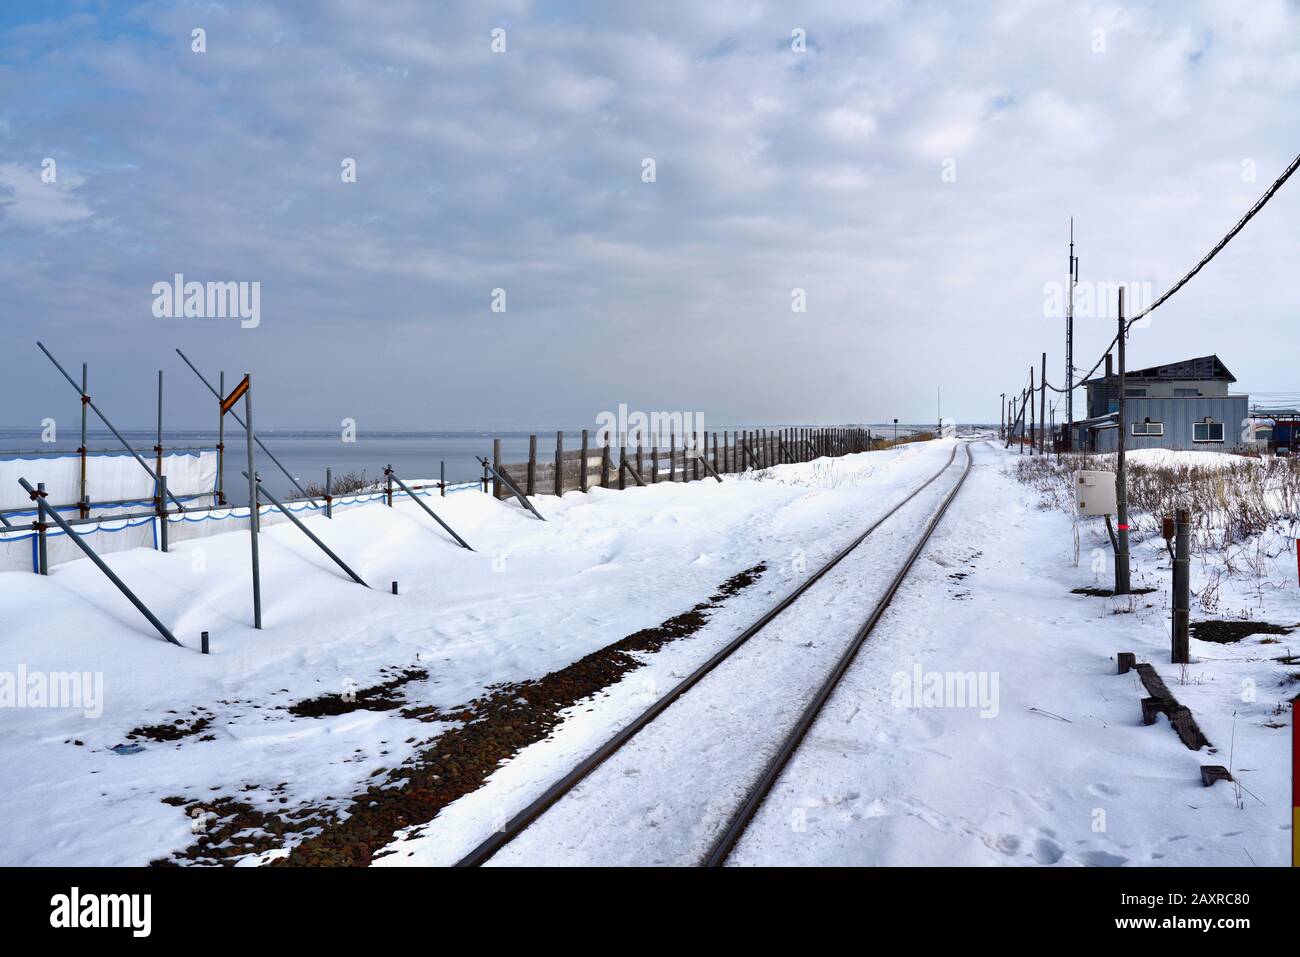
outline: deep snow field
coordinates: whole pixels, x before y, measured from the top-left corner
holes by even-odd
[[[349,802],[378,768],[394,768],[413,753],[412,739],[438,730],[390,711],[358,711],[326,718],[293,717],[287,704],[381,682],[398,668],[425,667],[430,677],[404,688],[409,704],[454,708],[498,683],[534,678],[688,609],[737,572],[767,562],[759,583],[728,600],[694,636],[667,645],[603,696],[576,706],[552,738],[528,748],[429,824],[399,836],[379,865],[450,863],[949,460],[954,439],[775,468],[761,476],[536,498],[544,524],[512,502],[466,492],[430,503],[477,551],[462,551],[412,502],[367,506],[307,521],[374,589],[354,585],[291,524],[263,528],[263,631],[253,630],[246,532],[179,543],[170,555],[142,548],[106,559],[188,647],[168,646],[87,560],[57,565],[47,579],[21,572],[0,573],[0,673],[102,672],[103,716],[62,708],[0,708],[0,864],[138,865],[169,856],[194,841],[191,819],[163,798],[229,795],[266,809]],[[1290,711],[1277,657],[1296,649],[1291,636],[1221,645],[1195,642],[1187,677],[1168,663],[1168,556],[1151,544],[1135,549],[1133,583],[1159,589],[1137,601],[1070,595],[1071,588],[1107,583],[1088,557],[1105,532],[1089,527],[1083,562],[1076,568],[1070,517],[1040,509],[1033,492],[1013,479],[1015,454],[980,441],[971,477],[879,627],[732,857],[733,863],[866,864],[1287,864],[1290,853]],[[670,721],[655,739],[637,740],[498,857],[504,863],[683,863],[724,808],[700,787],[745,787],[720,778],[749,766],[726,751],[721,722],[788,708],[842,635],[850,634],[929,511],[960,470],[960,453],[950,472],[872,537],[878,539],[812,607],[755,643],[751,660]],[[1136,676],[1114,674],[1119,650],[1152,662],[1219,751],[1188,752],[1164,720],[1142,727]],[[976,672],[997,680],[996,708],[898,706],[895,685],[921,672]],[[1277,558],[1277,588],[1235,578],[1223,585],[1221,618],[1238,604],[1259,618],[1292,625],[1300,620],[1294,554]],[[208,717],[205,733],[115,754],[131,729],[195,716]],[[1201,763],[1230,764],[1248,791],[1199,785]],[[196,653],[201,630],[211,632],[212,655]],[[668,755],[676,784],[664,789]]]

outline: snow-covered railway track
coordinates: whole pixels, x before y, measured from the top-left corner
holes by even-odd
[[[899,501],[795,589],[555,783],[458,862],[457,866],[476,866],[486,862],[515,839],[642,731],[794,604],[868,540],[885,523],[916,500],[918,496],[952,468],[957,456],[957,447],[943,467]],[[755,784],[744,793],[724,827],[715,829],[721,833],[700,863],[714,865],[722,863],[771,788],[864,641],[878,621],[971,471],[972,457],[967,444],[965,465],[956,484],[944,495],[923,526],[923,530],[902,565],[884,587],[869,614],[831,666],[828,675],[807,702],[794,725],[780,739]],[[807,601],[799,609],[809,610]],[[855,621],[860,610],[853,611]]]

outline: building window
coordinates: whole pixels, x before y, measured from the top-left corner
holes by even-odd
[[[1158,437],[1163,436],[1163,422],[1154,422],[1148,419],[1142,422],[1134,422],[1132,426],[1132,435],[1136,437]]]
[[[1146,397],[1147,393],[1147,388],[1125,388],[1125,396],[1128,398],[1135,398]]]
[[[1194,442],[1203,443],[1224,443],[1224,424],[1212,422],[1208,420],[1194,423]]]
[[[1199,389],[1189,388],[1175,388],[1174,393],[1175,397],[1197,397],[1201,396],[1201,392]]]

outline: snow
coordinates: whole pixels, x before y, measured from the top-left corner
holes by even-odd
[[[406,686],[410,703],[450,707],[470,701],[491,684],[537,677],[622,637],[682,612],[729,577],[763,560],[789,565],[797,547],[815,564],[858,530],[864,510],[882,489],[909,487],[939,467],[952,449],[935,445],[778,468],[766,479],[713,481],[537,497],[542,523],[514,504],[472,492],[425,500],[477,550],[461,550],[414,503],[400,499],[393,510],[377,504],[304,520],[375,589],[355,585],[291,524],[263,528],[261,544],[264,631],[253,630],[247,534],[227,533],[179,544],[168,554],[145,548],[108,555],[106,561],[188,647],[169,647],[88,560],[59,564],[46,579],[23,571],[0,573],[0,674],[82,672],[103,675],[103,716],[88,719],[79,708],[0,708],[0,816],[7,824],[0,864],[140,864],[190,845],[193,836],[184,813],[161,798],[230,795],[267,809],[322,802],[344,805],[378,767],[394,767],[414,751],[407,739],[438,730],[388,712],[360,711],[332,718],[294,718],[283,707],[303,699],[382,681],[381,668],[428,666],[429,680]],[[190,716],[192,708],[211,716],[210,741],[145,742],[145,752],[122,757],[109,750],[135,728]],[[798,575],[787,566],[749,590],[750,613]],[[200,631],[210,631],[213,654],[196,653]],[[741,620],[718,614],[715,627]]]
[[[472,492],[427,500],[477,551],[462,551],[411,502],[365,506],[305,521],[375,588],[355,586],[291,524],[263,529],[264,631],[252,630],[247,535],[235,532],[183,543],[169,554],[139,548],[107,559],[188,648],[168,647],[88,561],[68,562],[47,577],[0,572],[0,671],[103,673],[103,716],[72,708],[0,708],[1,864],[141,864],[191,844],[190,820],[161,798],[229,795],[267,809],[322,802],[344,806],[378,768],[394,768],[437,728],[387,711],[298,719],[283,708],[304,698],[384,681],[384,668],[428,667],[430,679],[406,686],[409,703],[454,707],[499,682],[534,678],[690,607],[735,573],[766,560],[760,582],[726,602],[692,638],[670,643],[607,692],[573,707],[553,736],[526,749],[427,825],[397,836],[378,866],[451,864],[950,459],[952,439],[779,468],[755,477],[537,497],[544,524],[510,503]],[[1275,657],[1295,650],[1294,639],[1194,645],[1188,675],[1168,663],[1168,561],[1160,542],[1135,546],[1133,583],[1159,589],[1138,601],[1070,595],[1109,576],[1075,564],[1070,516],[1041,509],[1034,491],[1014,481],[1014,454],[977,442],[972,477],[732,856],[732,864],[1285,864],[1289,859],[1289,715]],[[960,472],[961,454],[951,468],[798,602],[493,859],[493,863],[688,863],[696,861],[909,548],[917,531]],[[1223,581],[1218,617],[1249,615],[1289,625],[1300,620],[1293,553]],[[1114,672],[1119,650],[1153,664],[1219,751],[1188,752],[1162,717],[1152,728],[1140,724],[1140,684]],[[899,704],[898,685],[920,669],[923,674],[973,674],[997,689],[992,708]],[[211,715],[213,740],[152,743],[131,757],[109,751],[133,728],[191,714]],[[1249,793],[1200,786],[1199,765],[1229,763]],[[1192,567],[1195,590],[1214,572],[1210,557]],[[211,631],[213,655],[195,654],[200,630]],[[1106,534],[1088,524],[1085,556]]]

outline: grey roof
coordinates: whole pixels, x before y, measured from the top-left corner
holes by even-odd
[[[1168,364],[1134,370],[1126,370],[1126,379],[1132,381],[1189,381],[1222,379],[1231,382],[1237,382],[1236,378],[1227,368],[1217,355],[1209,355]],[[1088,380],[1082,384],[1087,385],[1110,381],[1104,376]],[[1118,375],[1111,375],[1110,380],[1116,379]]]

